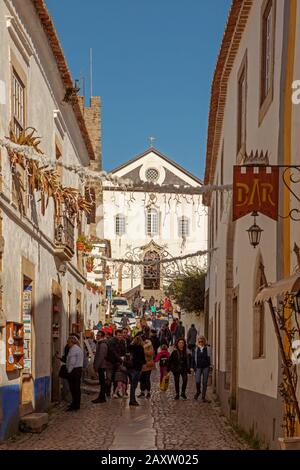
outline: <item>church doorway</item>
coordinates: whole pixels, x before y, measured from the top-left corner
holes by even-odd
[[[160,290],[160,264],[158,263],[153,265],[144,265],[143,279],[144,289],[147,290]],[[160,255],[155,251],[152,250],[145,253],[144,262],[147,263],[155,261],[160,261]]]

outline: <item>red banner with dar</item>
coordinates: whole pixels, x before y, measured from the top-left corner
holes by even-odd
[[[278,220],[278,197],[279,175],[279,169],[275,166],[234,166],[233,183],[233,221],[238,219],[251,212],[256,211],[269,217],[275,220]]]

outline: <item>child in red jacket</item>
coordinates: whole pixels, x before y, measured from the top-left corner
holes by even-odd
[[[167,376],[167,363],[170,356],[167,345],[163,344],[161,347],[161,351],[157,354],[154,360],[155,362],[159,362],[160,368],[160,383],[162,383],[163,378],[166,374]]]

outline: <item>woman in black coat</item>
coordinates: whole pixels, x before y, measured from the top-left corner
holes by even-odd
[[[129,349],[129,356],[125,362],[125,366],[127,367],[131,385],[130,390],[130,399],[129,406],[139,406],[139,404],[136,400],[135,393],[140,377],[142,368],[146,362],[143,345],[144,343],[141,335],[137,335],[130,344]]]
[[[181,396],[183,399],[187,399],[185,392],[186,390],[188,379],[188,373],[190,373],[190,365],[191,361],[190,356],[187,352],[187,346],[186,342],[184,338],[179,338],[176,342],[172,353],[168,361],[167,370],[172,372],[174,376],[175,385],[176,393],[175,400],[179,400],[180,388],[180,374],[182,378],[182,385]]]

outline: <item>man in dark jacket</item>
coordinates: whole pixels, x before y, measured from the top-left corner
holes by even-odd
[[[185,338],[185,327],[183,325],[182,321],[179,321],[179,323],[175,331],[175,336],[177,341],[180,338]]]
[[[105,337],[105,333],[102,331],[98,331],[96,338],[97,342],[97,346],[94,361],[94,370],[99,374],[99,380],[100,388],[98,397],[91,402],[94,403],[102,403],[106,402],[106,396],[105,392],[106,388],[105,375],[105,370],[107,365],[106,360],[107,352],[108,348],[107,343]]]
[[[209,350],[207,346],[205,337],[201,336],[198,340],[198,346],[194,349],[192,357],[192,367],[195,372],[196,389],[196,393],[194,398],[196,401],[201,393],[201,378],[203,375],[202,388],[202,402],[210,402],[206,398],[207,385],[210,367],[210,354]]]
[[[109,352],[110,359],[107,360],[106,379],[106,392],[107,396],[111,396],[111,385],[114,381],[115,373],[118,365],[122,363],[122,358],[124,358],[126,353],[123,338],[122,330],[116,330],[114,337],[109,339],[107,343],[108,344]]]
[[[196,345],[197,333],[197,331],[194,324],[192,324],[188,331],[187,336],[187,340],[188,348],[191,350],[189,351],[193,351]]]
[[[158,352],[158,348],[160,347],[160,341],[157,335],[157,331],[155,329],[151,329],[150,337],[150,341],[151,341],[154,351],[155,355],[156,356]]]
[[[160,345],[166,344],[169,348],[169,345],[171,341],[171,333],[169,329],[168,324],[164,324],[161,329],[159,338],[160,342]]]

